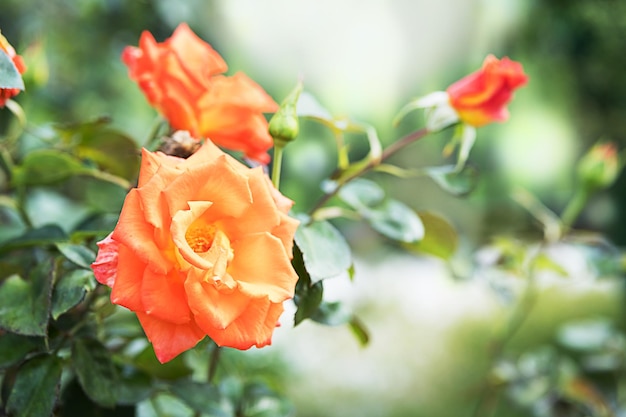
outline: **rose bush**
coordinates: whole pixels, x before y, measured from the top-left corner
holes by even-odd
[[[269,344],[274,329],[283,310],[282,302],[293,297],[297,276],[291,265],[293,238],[299,222],[286,215],[293,203],[275,190],[261,168],[249,169],[207,141],[192,157],[184,159],[144,150],[137,188],[132,189],[127,196],[117,225],[111,235],[99,243],[99,252],[93,268],[97,281],[112,287],[111,301],[135,312],[160,361],[165,362],[193,346],[206,335],[219,345],[245,349]]]
[[[269,160],[268,150],[273,146],[264,112],[275,112],[278,107],[275,101],[257,84],[243,73],[237,73],[231,77],[220,75],[227,70],[227,65],[219,54],[208,44],[195,35],[186,24],[180,24],[170,38],[158,44],[150,32],[144,31],[140,38],[139,47],[127,46],[122,53],[122,60],[128,66],[130,78],[137,82],[148,100],[169,122],[174,130],[188,130],[192,136],[209,138],[217,145],[230,149],[243,152],[246,157],[267,164]]]
[[[488,55],[484,61],[481,69],[459,80],[448,87],[446,91],[449,97],[449,103],[456,112],[460,120],[474,127],[480,127],[495,121],[505,121],[508,117],[506,106],[512,98],[514,91],[527,83],[528,77],[524,74],[522,65],[505,57],[500,60],[492,55]]]
[[[0,33],[0,48],[12,61],[19,73],[22,74],[26,71],[26,66],[21,56],[17,54],[15,50],[5,37]],[[20,89],[16,88],[0,88],[0,108],[5,106],[6,101],[20,93]]]

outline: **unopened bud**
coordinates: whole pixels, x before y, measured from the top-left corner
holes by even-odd
[[[578,174],[584,186],[589,190],[596,190],[609,187],[616,179],[620,171],[620,163],[616,146],[612,143],[601,143],[593,146],[581,159],[578,166]]]
[[[303,88],[302,82],[298,82],[296,86],[282,102],[279,109],[270,120],[269,125],[269,133],[273,138],[276,146],[284,146],[297,138],[299,131],[299,122],[297,112],[297,103]]]

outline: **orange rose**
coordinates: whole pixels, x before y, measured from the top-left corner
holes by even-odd
[[[451,85],[447,90],[450,104],[456,111],[460,120],[475,127],[479,127],[495,121],[505,121],[508,117],[506,106],[513,96],[514,90],[526,84],[528,79],[524,72],[521,64],[511,60],[506,57],[500,60],[490,54],[485,60],[481,69],[465,77]]]
[[[257,84],[241,72],[231,77],[219,75],[227,70],[227,65],[219,54],[208,44],[195,35],[186,24],[180,24],[169,39],[159,44],[149,32],[142,32],[138,47],[127,47],[123,50],[122,59],[129,69],[129,77],[137,82],[149,101],[169,122],[174,130],[188,130],[192,136],[197,138],[204,137],[223,147],[242,152],[249,158],[267,164],[270,159],[266,151],[274,145],[263,112],[275,112],[278,108],[276,102]]]
[[[21,56],[16,54],[16,50],[12,47],[4,36],[0,34],[0,49],[5,52],[12,61],[15,66],[20,74],[23,74],[26,70],[26,66]],[[20,93],[20,89],[16,88],[0,88],[0,108],[5,106],[6,101]]]
[[[187,160],[144,150],[137,188],[131,190],[126,198],[118,223],[113,232],[99,244],[98,257],[92,266],[98,282],[112,287],[111,301],[135,312],[160,361],[165,362],[193,346],[207,335],[219,345],[243,349],[270,344],[273,331],[283,310],[282,302],[293,297],[297,275],[291,265],[293,237],[299,222],[286,214],[293,203],[275,190],[261,168],[249,169],[208,141]]]

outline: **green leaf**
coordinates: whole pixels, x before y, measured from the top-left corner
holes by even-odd
[[[240,408],[242,417],[286,417],[292,414],[293,408],[290,402],[276,394],[263,384],[259,383],[250,383],[245,386]]]
[[[73,244],[67,243],[57,243],[56,246],[59,251],[69,260],[75,264],[85,269],[91,270],[91,264],[96,260],[96,255],[93,251],[86,247],[82,245]]]
[[[42,355],[34,358],[25,363],[19,370],[7,403],[7,408],[13,417],[47,417],[51,416],[58,395],[62,370],[62,363],[58,357],[51,355]]]
[[[8,89],[12,88],[16,88],[21,90],[25,89],[24,83],[21,75],[12,60],[4,50],[0,49],[0,88]]]
[[[436,256],[445,259],[450,259],[454,254],[458,245],[458,236],[453,226],[445,219],[439,215],[428,211],[417,212],[425,228],[425,235],[420,241],[413,243],[403,244],[404,248],[412,252],[424,253]]]
[[[117,405],[134,405],[146,399],[154,392],[155,388],[152,378],[144,372],[138,371],[134,368],[130,367],[125,367],[118,371],[119,378],[116,390],[116,401]]]
[[[48,149],[42,149],[29,152],[22,162],[22,164],[14,169],[13,178],[14,185],[48,185],[63,181],[72,176],[86,173],[90,170],[82,165],[81,161],[70,155],[56,150]]]
[[[353,315],[352,311],[345,303],[339,302],[322,302],[317,310],[311,317],[311,319],[319,323],[331,326],[336,326],[348,323],[353,319]]]
[[[417,242],[423,238],[424,234],[424,227],[418,215],[410,207],[399,201],[391,199],[387,199],[380,205],[373,209],[367,211],[366,217],[368,221],[375,230],[387,237],[400,242],[409,243]]]
[[[46,225],[39,228],[29,230],[25,233],[0,245],[0,253],[16,249],[35,246],[42,247],[46,245],[53,244],[67,239],[67,236],[61,228],[55,225]]]
[[[456,196],[465,196],[472,192],[477,186],[479,177],[479,173],[477,169],[471,166],[465,166],[462,170],[458,171],[455,166],[428,167],[426,170],[427,175],[444,190]]]
[[[193,370],[188,367],[181,354],[169,362],[162,364],[158,361],[154,352],[152,345],[149,345],[140,353],[135,357],[134,362],[135,366],[152,376],[156,378],[169,380],[178,379],[192,374]]]
[[[63,314],[80,303],[88,292],[92,291],[96,286],[94,277],[92,271],[80,270],[74,270],[60,277],[54,287],[52,295],[52,316],[55,320]]]
[[[172,395],[166,394],[160,394],[157,396],[143,401],[137,404],[136,413],[136,417],[193,417],[197,415],[189,406],[180,399]]]
[[[92,339],[77,339],[72,347],[72,352],[73,366],[81,386],[89,398],[98,404],[105,407],[113,407],[116,403],[116,395],[118,376],[111,360],[109,352],[99,341]]]
[[[222,395],[218,388],[214,385],[202,383],[198,383],[188,380],[180,380],[171,386],[171,391],[193,409],[199,412],[210,415],[212,417],[231,417],[234,413],[234,407],[226,397]]]
[[[338,193],[338,195],[343,201],[356,210],[360,211],[365,208],[372,208],[382,203],[385,197],[385,192],[379,185],[372,181],[361,178],[357,178],[343,186]]]
[[[365,326],[361,320],[354,316],[353,316],[348,324],[350,329],[357,340],[361,346],[366,346],[369,342],[370,339],[369,334]]]
[[[313,283],[323,279],[334,277],[346,272],[351,267],[352,263],[351,251],[344,237],[336,228],[326,221],[316,221],[306,224],[303,222],[297,230],[295,236],[295,240],[302,253],[304,264],[310,276]]]
[[[0,338],[0,369],[3,369],[18,363],[24,359],[25,355],[36,349],[41,348],[44,346],[43,340],[40,338],[24,336],[11,333],[5,333]]]
[[[323,297],[323,284],[321,280],[312,285],[310,276],[305,268],[301,252],[297,245],[294,245],[292,263],[299,277],[295,290],[294,302],[298,308],[294,317],[294,327],[305,319],[310,317],[317,309],[321,302]]]
[[[25,281],[21,277],[14,275],[5,280],[0,287],[0,327],[15,333],[31,336],[46,336],[51,300],[52,264],[48,262],[42,262],[32,272],[29,277],[29,281]]]
[[[83,159],[88,159],[94,162],[101,168],[114,175],[119,176],[130,181],[135,181],[139,169],[140,159],[140,152],[135,142],[129,137],[122,133],[109,128],[89,128],[83,130],[80,135],[80,141],[76,150],[77,156]]]

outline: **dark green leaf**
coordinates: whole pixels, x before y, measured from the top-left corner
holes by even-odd
[[[52,316],[55,320],[61,315],[80,303],[84,298],[87,293],[95,288],[95,280],[92,272],[83,270],[74,270],[60,277],[54,287],[52,295]]]
[[[293,407],[290,402],[270,390],[264,385],[260,383],[252,383],[245,386],[240,409],[241,417],[285,417],[290,415],[293,411]]]
[[[366,217],[371,226],[377,231],[388,238],[401,242],[408,243],[416,242],[422,239],[424,235],[424,227],[418,215],[410,208],[398,200],[388,199],[375,208],[368,211]]]
[[[16,417],[50,417],[58,395],[62,369],[62,363],[56,356],[48,355],[43,355],[34,358],[25,363],[19,370],[7,403],[7,409]]]
[[[80,136],[80,140],[77,150],[77,154],[80,158],[92,160],[100,167],[110,173],[126,179],[130,181],[134,181],[138,172],[140,160],[140,152],[135,142],[129,137],[122,133],[109,128],[102,128],[98,129],[88,129]]]
[[[27,154],[21,165],[15,168],[13,179],[14,185],[47,185],[62,181],[74,175],[86,173],[90,170],[83,166],[79,160],[68,154],[56,150],[48,149],[42,149],[33,151]]]
[[[106,407],[113,407],[116,403],[116,395],[118,376],[112,362],[108,351],[99,341],[92,339],[77,339],[72,347],[72,352],[73,366],[81,386],[89,398],[100,405]]]
[[[82,245],[73,244],[67,243],[57,243],[56,245],[58,250],[69,260],[75,264],[85,269],[91,270],[91,263],[95,262],[96,255],[93,251],[86,247]]]
[[[353,316],[348,324],[353,334],[361,346],[366,346],[369,342],[370,338],[367,330],[361,320],[354,316]]]
[[[192,408],[191,408],[180,399],[172,395],[166,394],[160,394],[157,396],[143,401],[137,405],[136,417],[193,417],[197,415]]]
[[[295,236],[295,240],[303,255],[304,264],[310,276],[313,283],[326,278],[334,277],[346,272],[352,265],[351,251],[344,237],[336,228],[326,221],[316,221],[308,224],[304,224],[299,227]]]
[[[135,357],[134,364],[140,369],[156,378],[172,380],[184,377],[189,375],[194,371],[188,367],[181,355],[168,362],[162,364],[158,361],[151,345],[148,345],[141,353]]]
[[[0,327],[15,333],[32,336],[46,336],[51,300],[52,264],[48,262],[42,262],[32,271],[27,282],[15,274],[4,281],[0,287]]]
[[[294,245],[292,263],[299,277],[295,290],[294,302],[298,308],[295,314],[294,321],[294,325],[297,325],[305,319],[310,317],[317,309],[322,300],[323,294],[323,284],[321,280],[312,285],[311,279],[304,265],[301,252],[297,245]]]
[[[322,302],[317,310],[311,317],[311,319],[319,323],[331,326],[335,326],[349,323],[353,317],[352,311],[346,304],[339,302]]]
[[[472,192],[477,186],[479,178],[479,173],[477,169],[471,166],[467,165],[459,173],[454,166],[445,166],[428,168],[426,171],[430,178],[434,180],[441,188],[455,196],[465,196]]]
[[[20,236],[10,240],[1,245],[0,246],[0,253],[15,249],[34,246],[42,247],[49,244],[53,244],[67,239],[65,232],[59,227],[55,225],[46,225],[39,228],[30,230]]]
[[[0,88],[6,89],[15,88],[22,90],[25,88],[21,75],[12,60],[7,54],[4,50],[0,49]]]
[[[218,388],[214,385],[198,383],[188,380],[181,380],[171,386],[171,391],[193,409],[199,412],[208,414],[213,417],[231,417],[234,413],[233,406],[227,398],[221,394]]]
[[[448,259],[454,255],[458,244],[458,237],[455,229],[449,222],[442,217],[432,212],[419,212],[418,214],[424,224],[425,232],[423,239],[418,242],[406,244],[402,246],[408,250],[433,255],[444,259]]]
[[[382,203],[385,197],[385,192],[379,185],[372,181],[360,178],[358,178],[344,185],[339,192],[338,195],[342,200],[356,210],[360,212],[365,208],[372,208]]]
[[[116,391],[116,399],[117,405],[134,405],[148,398],[155,390],[153,379],[147,374],[130,367],[126,367],[123,369],[118,371],[119,378]]]
[[[11,333],[5,333],[0,338],[0,369],[16,364],[23,360],[25,355],[36,349],[44,346],[42,338],[23,336]]]

